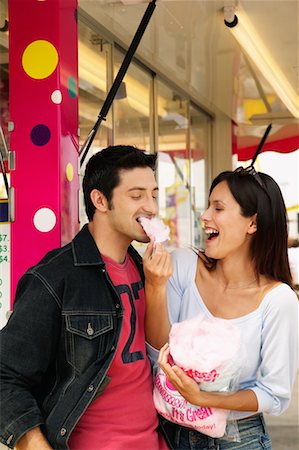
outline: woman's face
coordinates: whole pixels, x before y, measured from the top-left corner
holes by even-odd
[[[226,182],[222,181],[212,190],[209,200],[209,206],[201,218],[205,232],[207,236],[206,245],[206,256],[216,259],[222,259],[244,251],[248,253],[250,240],[252,235],[256,230],[256,224],[255,215],[251,217],[246,217],[242,216],[240,206],[234,198]]]

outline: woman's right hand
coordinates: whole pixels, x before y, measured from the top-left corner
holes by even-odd
[[[157,244],[155,248],[153,242],[150,242],[143,256],[143,262],[145,278],[145,286],[146,308],[145,323],[146,339],[154,348],[158,349],[167,342],[170,329],[170,324],[168,314],[166,288],[167,282],[173,271],[172,260],[171,256],[165,248],[161,244]]]
[[[143,265],[146,283],[152,286],[162,286],[166,284],[173,271],[172,259],[169,253],[162,244],[156,244],[154,247],[154,243],[151,241],[148,245],[146,250],[143,256]]]

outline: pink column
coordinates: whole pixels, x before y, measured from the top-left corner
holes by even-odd
[[[15,152],[15,170],[11,170],[11,184],[15,191],[15,220],[11,225],[11,298],[13,299],[17,282],[26,269],[38,262],[46,252],[55,247],[59,247],[70,240],[79,229],[78,216],[78,172],[77,168],[78,152],[78,87],[77,30],[77,0],[9,0],[9,59],[10,81],[10,117],[13,127],[10,138],[10,149]]]

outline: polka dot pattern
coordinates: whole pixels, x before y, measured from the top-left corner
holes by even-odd
[[[53,103],[58,104],[60,104],[62,101],[62,95],[61,91],[57,89],[58,90],[53,91],[51,95],[51,99]]]
[[[71,98],[75,98],[76,96],[76,82],[73,76],[70,76],[68,82],[68,90],[71,97]]]
[[[43,79],[49,77],[53,73],[57,66],[58,62],[58,54],[56,49],[53,44],[48,41],[44,40],[36,40],[28,45],[25,50],[22,56],[22,65],[24,70],[29,77],[36,79]]]
[[[68,163],[66,167],[66,177],[69,182],[71,182],[73,180],[74,172],[73,165],[70,163]]]
[[[18,194],[15,210],[16,220],[10,225],[13,229],[13,238],[11,242],[11,265],[14,275],[11,285],[14,293],[18,280],[28,267],[37,263],[49,249],[61,246],[70,241],[78,230],[78,154],[79,146],[77,133],[78,127],[78,94],[77,65],[78,27],[75,19],[77,0],[60,1],[46,0],[26,0],[26,17],[24,20],[24,8],[19,7],[21,2],[13,0],[10,5],[10,80],[11,84],[10,111],[14,121],[14,129],[11,135],[11,144],[18,154],[16,169],[11,172],[11,184]]]
[[[37,145],[38,146],[42,146],[46,145],[49,141],[51,136],[50,130],[47,126],[43,124],[39,124],[34,127],[31,131],[30,137],[33,144]]]
[[[40,208],[35,214],[33,219],[34,225],[37,230],[41,232],[47,232],[51,231],[54,227],[56,223],[56,216],[54,212],[49,208]]]

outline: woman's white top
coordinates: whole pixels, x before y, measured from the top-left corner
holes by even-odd
[[[240,375],[240,390],[250,389],[254,391],[258,400],[258,411],[276,415],[283,413],[287,409],[291,396],[291,392],[296,376],[298,364],[298,300],[296,294],[288,285],[281,283],[266,294],[258,308],[249,314],[229,321],[239,327],[245,353],[245,363]],[[167,296],[170,324],[188,319],[200,313],[209,318],[214,318],[204,303],[195,284],[195,279],[198,257],[191,249],[178,249],[172,253],[174,272],[168,283]],[[231,418],[239,419],[252,415],[252,412],[244,412],[234,411]],[[158,353],[149,347],[150,356],[155,358]]]

